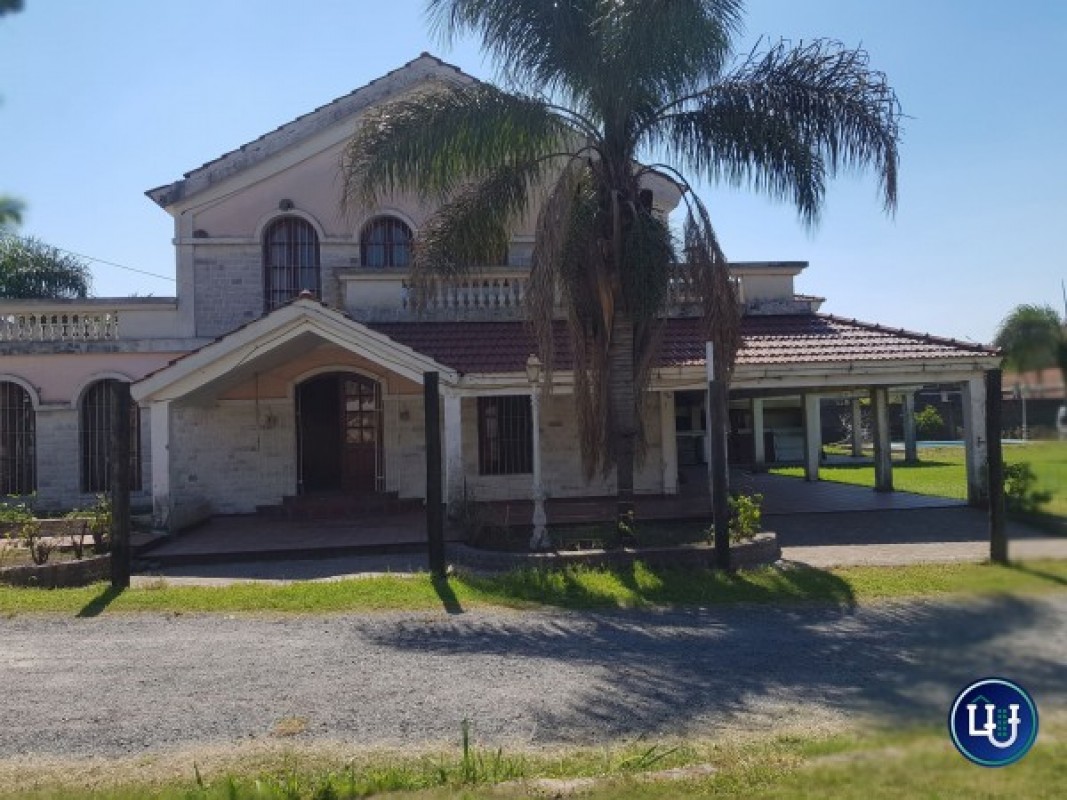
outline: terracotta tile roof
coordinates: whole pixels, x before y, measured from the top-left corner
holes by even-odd
[[[993,356],[998,352],[989,347],[820,314],[746,316],[742,323],[743,346],[738,355],[737,366],[807,363],[931,360]],[[523,322],[404,322],[372,324],[368,326],[463,373],[521,372],[534,346],[532,337]],[[681,318],[666,320],[656,366],[702,365],[704,358],[704,340],[699,319]],[[570,360],[564,323],[557,323],[557,367],[566,368]]]

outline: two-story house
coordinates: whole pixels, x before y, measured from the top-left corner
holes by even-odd
[[[441,286],[425,305],[415,303],[409,276],[412,240],[433,209],[417,197],[397,197],[382,206],[341,214],[339,169],[342,151],[368,108],[438,83],[473,79],[426,53],[395,71],[187,173],[183,178],[146,194],[174,218],[177,298],[0,302],[0,492],[34,496],[39,507],[71,507],[108,488],[109,380],[132,382],[134,490],[143,502],[151,501],[158,526],[174,529],[211,513],[249,513],[289,497],[325,493],[422,498],[425,492],[422,375],[438,371],[442,388],[446,497],[454,502],[466,492],[485,500],[530,498],[536,471],[549,498],[612,494],[611,475],[587,482],[581,470],[561,327],[561,366],[551,392],[540,397],[534,346],[522,319],[534,223],[514,233],[503,261],[462,282]],[[730,388],[733,458],[759,465],[774,460],[802,460],[813,480],[818,475],[820,398],[869,396],[874,400],[876,444],[888,455],[887,403],[925,383],[959,384],[966,394],[969,479],[974,498],[980,491],[983,375],[999,361],[989,348],[819,314],[820,299],[794,293],[803,261],[734,264],[733,270],[745,309],[743,342]],[[646,403],[648,447],[635,479],[638,493],[678,493],[680,465],[701,461],[705,349],[698,317],[681,282],[675,287]],[[680,198],[672,181],[649,177],[655,207],[667,215]]]

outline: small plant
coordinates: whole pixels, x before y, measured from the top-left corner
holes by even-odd
[[[625,545],[637,543],[637,525],[635,517],[635,512],[631,509],[617,519],[616,525],[618,537],[621,544]]]
[[[28,549],[33,563],[40,566],[46,564],[55,548],[55,544],[52,539],[41,535],[41,527],[39,521],[32,519],[23,523],[19,531],[19,538]]]
[[[1005,464],[1003,470],[1005,506],[1010,511],[1018,513],[1037,513],[1041,506],[1051,501],[1053,495],[1048,491],[1038,491],[1034,488],[1037,478],[1028,462]]]
[[[95,503],[89,510],[88,529],[93,541],[94,553],[98,555],[110,552],[110,535],[112,523],[112,511],[109,497],[104,494],[99,494]]]
[[[761,531],[763,494],[756,493],[751,495],[743,494],[735,494],[730,496],[728,501],[730,513],[729,528],[729,541],[734,544],[749,540]],[[708,530],[708,539],[714,541],[714,524]]]

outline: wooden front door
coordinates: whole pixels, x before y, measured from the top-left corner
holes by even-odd
[[[381,466],[382,424],[380,384],[369,378],[353,373],[332,373],[311,378],[300,385],[297,390],[299,485],[300,493],[329,492],[342,492],[346,494],[363,494],[379,491],[383,477]]]

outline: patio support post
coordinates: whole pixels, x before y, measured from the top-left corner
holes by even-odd
[[[763,398],[752,398],[754,453],[754,465],[757,470],[762,471],[766,469],[765,426],[764,403]]]
[[[550,549],[552,544],[547,532],[547,517],[545,505],[546,497],[543,484],[541,450],[541,405],[543,389],[543,375],[541,361],[531,353],[526,364],[527,377],[531,386],[530,400],[531,404],[532,486],[531,490],[533,505],[532,520],[532,532],[529,544],[531,550],[538,551]]]
[[[708,380],[707,412],[708,448],[708,465],[714,526],[714,543],[715,565],[718,569],[726,570],[730,568],[729,528],[729,480],[727,459],[726,434],[728,419],[728,402],[726,381],[715,373],[712,342],[707,342],[706,347],[706,364]]]
[[[821,409],[820,396],[813,394],[805,394],[803,398],[804,416],[804,437],[805,447],[804,462],[805,480],[814,482],[819,480],[819,469],[822,443],[821,438]]]
[[[660,416],[662,481],[663,493],[669,495],[678,493],[678,459],[675,414],[675,396],[673,392],[659,392]]]
[[[131,573],[130,508],[130,385],[123,381],[111,381],[110,445],[109,450],[111,518],[111,585],[113,589],[129,589]]]
[[[913,392],[907,391],[902,395],[903,431],[904,435],[905,463],[912,464],[918,463],[916,426],[915,419],[915,397]]]
[[[461,397],[453,392],[446,392],[443,397],[444,415],[444,466],[445,498],[447,510],[450,515],[456,512],[464,497],[464,480],[462,438]]]
[[[851,443],[851,453],[853,457],[863,457],[863,451],[862,408],[861,397],[853,397],[851,403],[852,430]]]
[[[986,394],[984,377],[974,377],[962,384],[963,418],[966,470],[968,488],[967,493],[968,503],[973,506],[984,507],[988,500],[985,470],[987,458],[987,442],[983,428],[986,412]]]
[[[170,401],[154,401],[150,407],[151,484],[153,509],[152,513],[153,527],[162,530],[169,530],[171,513],[170,482],[170,434],[171,430],[170,419],[171,405]]]
[[[426,463],[426,504],[428,547],[428,557],[431,574],[439,579],[445,577],[444,520],[442,505],[442,468],[439,373],[433,371],[423,372]]]
[[[888,415],[888,390],[883,387],[872,387],[870,391],[874,417],[874,445],[875,491],[888,492],[893,490],[891,450]]]
[[[987,470],[989,506],[990,542],[990,558],[993,563],[1006,564],[1008,560],[1008,545],[1005,533],[1005,508],[1003,479],[1002,434],[1002,375],[998,368],[985,373],[985,385],[987,402],[985,419],[988,448],[988,466]]]

